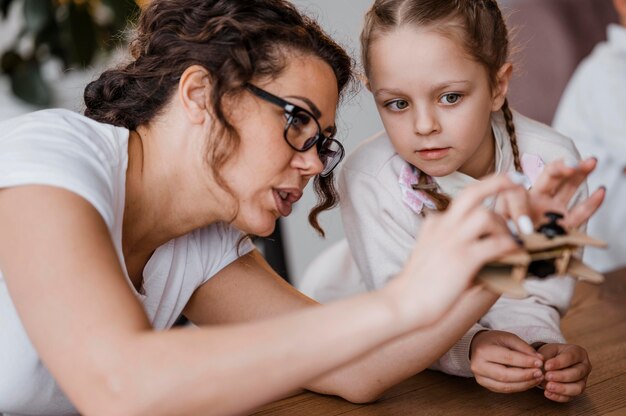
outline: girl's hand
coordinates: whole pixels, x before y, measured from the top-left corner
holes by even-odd
[[[429,214],[425,220],[414,249],[403,270],[397,278],[392,280],[387,288],[392,294],[391,302],[399,312],[399,319],[407,319],[406,326],[425,325],[431,324],[445,314],[459,297],[469,286],[475,275],[484,264],[511,252],[517,248],[502,217],[483,205],[485,198],[520,187],[505,176],[497,176],[474,184],[463,191],[451,204],[448,210],[444,213]]]
[[[544,394],[546,398],[558,402],[568,402],[585,390],[587,379],[592,369],[586,350],[579,346],[568,344],[545,344],[537,350],[546,360],[544,366],[545,372],[543,386],[545,390]]]
[[[522,392],[537,386],[543,381],[543,375],[541,369],[543,362],[543,357],[532,347],[523,340],[515,335],[507,332],[492,330],[476,333],[470,347],[470,354],[471,368],[478,383],[491,391],[502,393]]]

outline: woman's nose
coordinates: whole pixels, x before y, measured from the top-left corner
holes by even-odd
[[[304,176],[311,177],[315,176],[322,172],[324,168],[324,166],[321,160],[318,155],[317,146],[314,146],[304,152],[296,152],[292,160],[292,167],[293,167],[301,171]]]

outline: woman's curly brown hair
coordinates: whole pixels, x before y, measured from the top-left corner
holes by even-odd
[[[210,73],[212,85],[209,107],[217,123],[216,134],[221,140],[211,140],[207,152],[207,161],[219,183],[227,188],[219,173],[220,169],[238,147],[240,138],[226,116],[222,105],[224,98],[240,94],[247,83],[257,79],[278,77],[293,53],[308,54],[319,57],[333,68],[340,96],[353,79],[353,61],[344,50],[326,34],[314,20],[300,14],[292,4],[283,0],[152,0],[141,14],[130,49],[133,60],[124,66],[106,71],[86,87],[84,97],[86,106],[85,115],[95,120],[132,130],[153,120],[167,104],[177,87],[180,76],[191,65],[200,65]],[[318,214],[336,205],[338,201],[333,176],[315,178],[315,189],[319,199],[308,219],[316,230],[323,234],[317,220]]]

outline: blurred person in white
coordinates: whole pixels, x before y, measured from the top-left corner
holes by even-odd
[[[595,217],[591,219],[588,225],[588,233],[609,242],[608,249],[587,248],[583,258],[592,266],[603,271],[608,271],[626,264],[626,212],[623,206],[626,202],[626,0],[613,0],[615,8],[620,16],[620,24],[609,24],[607,31],[608,40],[597,45],[593,52],[578,66],[562,97],[554,119],[553,126],[562,133],[573,139],[582,156],[595,156],[598,160],[597,168],[588,180],[591,189],[601,186],[607,187],[606,201]]]

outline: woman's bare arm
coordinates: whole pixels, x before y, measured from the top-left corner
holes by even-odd
[[[327,374],[307,384],[306,388],[321,393],[338,395],[354,402],[365,402],[372,401],[389,388],[403,380],[425,369],[453,346],[466,331],[485,314],[498,297],[485,290],[473,289],[467,291],[449,313],[434,325],[419,329],[389,342],[382,347]],[[304,308],[315,307],[318,303],[299,292],[275,273],[258,252],[252,252],[225,268],[196,291],[185,311],[185,315],[198,326],[253,321],[277,316]]]
[[[240,324],[153,332],[140,304],[134,297],[123,275],[105,224],[94,208],[82,198],[66,190],[44,186],[24,186],[0,190],[0,264],[12,299],[31,339],[43,361],[79,410],[87,414],[231,414],[245,412],[292,391],[402,335],[433,323],[449,309],[468,285],[474,272],[485,262],[515,247],[504,225],[499,225],[494,214],[480,207],[484,197],[514,187],[507,179],[499,178],[479,184],[442,217],[434,217],[424,225],[429,228],[428,241],[419,240],[404,272],[384,289],[328,305],[306,308],[270,319]]]
[[[420,316],[406,318],[385,292],[368,294],[329,306],[305,309],[270,320],[200,329],[179,329],[163,332],[152,331],[141,306],[134,297],[122,273],[105,224],[94,208],[79,196],[61,189],[42,186],[28,186],[0,190],[0,263],[13,301],[32,341],[44,362],[80,411],[87,414],[188,414],[198,412],[217,414],[230,414],[244,412],[287,393],[410,329],[407,325],[417,325]]]

